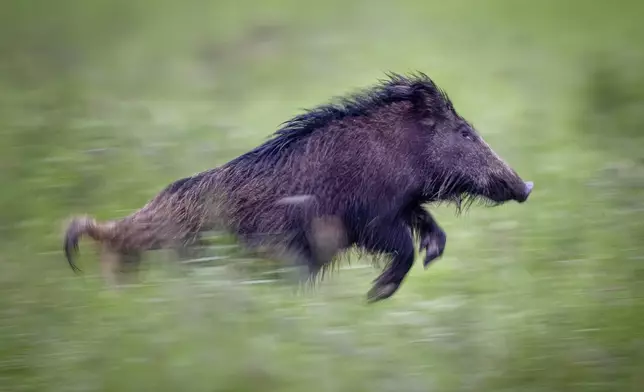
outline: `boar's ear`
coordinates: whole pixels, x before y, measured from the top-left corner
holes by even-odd
[[[390,94],[397,100],[406,101],[411,103],[414,111],[422,116],[427,115],[428,105],[428,97],[424,89],[417,87],[419,86],[411,85],[395,85],[390,87]]]
[[[415,111],[417,106],[421,106],[423,98],[418,94],[421,92],[412,85],[394,85],[389,87],[388,93],[393,101],[404,101],[411,102]]]
[[[426,90],[420,86],[410,86],[409,89],[410,89],[409,93],[408,98],[412,105],[414,112],[418,115],[423,118],[430,116],[432,108],[431,99]]]
[[[410,95],[413,93],[412,88],[413,90],[412,86],[406,85],[393,85],[389,87],[389,91],[390,95],[397,99],[409,99]]]

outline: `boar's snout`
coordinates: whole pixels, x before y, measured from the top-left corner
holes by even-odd
[[[517,198],[517,202],[521,203],[525,202],[528,198],[535,184],[531,181],[527,181],[525,182],[524,183],[524,190],[522,195]]]
[[[482,192],[483,196],[491,200],[496,203],[502,204],[509,201],[515,201],[519,203],[524,203],[529,197],[535,184],[531,181],[524,181],[511,169],[506,169],[503,174],[497,175],[493,175],[488,184],[485,191]]]

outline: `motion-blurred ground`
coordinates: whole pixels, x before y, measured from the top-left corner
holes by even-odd
[[[6,0],[0,6],[0,391],[557,391],[637,391],[644,387],[644,48],[643,2],[633,1],[544,0],[366,1],[66,1]],[[170,181],[218,165],[263,141],[278,125],[303,109],[375,82],[386,71],[425,71],[449,92],[458,110],[476,125],[492,146],[536,187],[528,204],[476,209],[459,218],[446,206],[433,210],[449,235],[445,257],[425,272],[418,264],[394,299],[367,307],[363,298],[377,272],[357,260],[314,290],[295,295],[291,286],[270,283],[234,257],[217,268],[179,269],[160,254],[150,254],[142,284],[116,292],[105,289],[90,242],[81,244],[83,276],[74,276],[61,255],[61,224],[69,214],[89,212],[103,219],[121,216],[143,204]]]

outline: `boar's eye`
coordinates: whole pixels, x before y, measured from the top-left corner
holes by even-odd
[[[466,129],[462,129],[461,131],[460,129],[460,133],[463,138],[470,140],[474,140],[474,136],[472,132],[470,130]]]

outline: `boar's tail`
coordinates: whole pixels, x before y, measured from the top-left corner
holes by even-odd
[[[88,216],[79,216],[77,217],[73,217],[69,223],[66,230],[63,247],[68,263],[74,272],[79,272],[80,270],[73,261],[73,256],[78,250],[79,240],[86,235],[99,242],[103,242],[108,239],[110,230],[111,223],[100,223]]]

